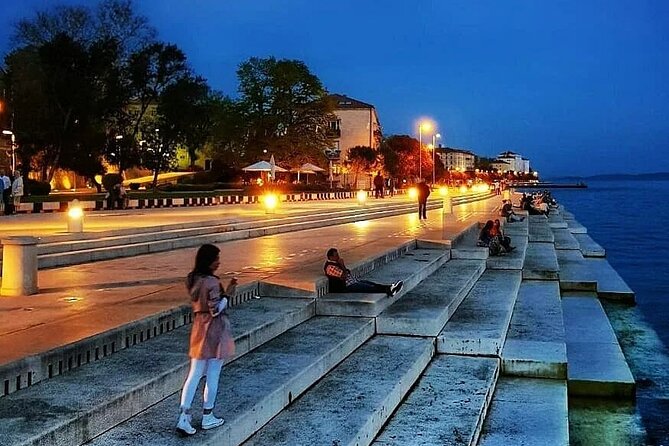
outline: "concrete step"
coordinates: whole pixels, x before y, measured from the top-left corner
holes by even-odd
[[[316,317],[290,330],[236,361],[224,367],[221,376],[215,413],[227,421],[222,427],[208,431],[200,431],[189,441],[193,444],[212,444],[237,445],[246,440],[349,355],[374,335],[374,320],[361,318],[329,317]],[[179,393],[175,393],[164,400],[91,441],[91,445],[116,445],[123,444],[142,445],[181,446],[185,441],[176,435],[174,430],[179,408]],[[198,394],[194,403],[194,426],[200,425],[201,398]]]
[[[523,280],[557,280],[559,268],[555,249],[552,243],[529,242],[526,250],[522,273]]]
[[[500,377],[497,385],[479,443],[480,446],[532,445],[551,446],[569,446],[569,429],[567,393],[567,386],[564,381],[539,379],[523,378]]]
[[[521,273],[517,271],[501,271],[487,270],[479,279],[437,337],[437,352],[445,354],[456,354],[480,356],[499,356],[503,347],[512,313],[521,281]]]
[[[473,446],[477,443],[499,374],[499,359],[490,358],[448,355],[437,355],[432,361],[422,376],[373,443],[374,446],[397,445],[430,446],[434,445]]]
[[[442,249],[432,249],[416,248],[403,253],[397,258],[373,269],[363,276],[358,275],[363,279],[372,281],[377,283],[390,284],[398,280],[404,280],[404,285],[402,291],[394,296],[389,297],[384,294],[350,293],[329,293],[318,298],[316,304],[316,312],[320,315],[357,316],[375,317],[448,261],[450,257],[450,251]]]
[[[604,248],[597,243],[587,234],[572,234],[577,241],[582,254],[585,257],[606,257],[606,252]]]
[[[555,242],[555,249],[568,250],[579,250],[580,246],[578,242],[569,230],[565,228],[552,228],[554,236]]]
[[[361,347],[291,405],[283,411],[249,439],[244,445],[364,445],[370,444],[386,421],[392,414],[421,374],[434,354],[434,342],[426,339],[390,336],[376,336]]]
[[[560,269],[560,286],[563,291],[596,291],[599,297],[631,303],[635,302],[635,294],[615,270],[611,266],[605,258],[584,258],[580,251],[571,251],[561,250],[556,252]]]
[[[376,325],[377,333],[436,337],[485,270],[485,263],[480,260],[451,260],[441,267],[412,290],[382,312],[376,319]]]
[[[81,444],[179,390],[183,383],[189,362],[187,351],[190,327],[184,326],[63,375],[4,397],[1,402],[12,411],[0,411],[0,430],[3,434],[0,445],[26,445],[31,444],[68,445]],[[240,357],[291,328],[313,317],[314,311],[313,299],[281,299],[263,298],[243,304],[231,311],[230,315],[235,335],[236,357]]]
[[[539,215],[529,215],[529,221],[528,232],[529,242],[535,242],[554,243],[554,236],[552,231],[545,216]]]
[[[571,219],[569,220],[564,220],[566,221],[568,226],[568,230],[573,234],[586,234],[587,232],[587,228],[575,220]]]
[[[515,247],[516,249],[509,253],[499,256],[492,256],[487,258],[486,263],[486,269],[507,270],[522,270],[524,263],[527,250],[528,242],[527,234],[523,235],[511,235],[505,232],[505,234],[511,238],[511,245]]]
[[[567,358],[565,334],[559,287],[558,281],[523,281],[520,287],[509,329],[502,353],[502,370],[505,375],[521,376],[539,378],[567,379]]]
[[[577,395],[633,398],[635,394],[635,381],[606,314],[596,295],[592,293],[571,293],[562,299],[562,306],[567,345],[569,394]]]
[[[551,210],[548,216],[547,220],[550,228],[555,229],[568,229],[568,224],[563,218],[559,210]]]

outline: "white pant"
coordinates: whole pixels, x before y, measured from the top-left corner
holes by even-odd
[[[181,410],[185,412],[190,410],[200,379],[206,375],[206,382],[204,390],[204,396],[203,409],[214,409],[220,374],[223,364],[223,360],[217,359],[191,359],[189,374],[184,384],[181,397]]]

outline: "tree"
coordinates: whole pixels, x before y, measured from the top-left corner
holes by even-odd
[[[390,167],[395,169],[394,172],[397,177],[402,179],[413,178],[417,178],[419,173],[419,163],[421,160],[422,172],[424,177],[431,176],[433,164],[432,157],[432,153],[423,148],[422,157],[420,152],[421,148],[418,140],[407,135],[392,135],[386,139],[382,145],[382,152],[385,158],[390,160]],[[440,161],[437,166],[437,172],[439,172]],[[386,167],[393,175],[393,171],[388,169],[388,163]],[[394,163],[396,158],[396,165]]]
[[[322,151],[333,144],[327,131],[329,121],[333,119],[334,104],[328,96],[319,79],[311,73],[303,62],[295,60],[279,60],[271,58],[252,58],[241,64],[237,72],[239,80],[240,102],[246,122],[245,140],[241,155],[248,161],[256,160],[267,149],[284,162],[294,166],[306,161],[314,161],[323,156]]]
[[[347,157],[351,169],[354,173],[354,184],[357,185],[358,181],[358,175],[361,173],[365,173],[370,171],[377,166],[378,158],[378,153],[373,148],[366,146],[356,146],[349,149]]]
[[[205,150],[209,156],[219,161],[224,165],[239,167],[240,160],[244,159],[244,146],[246,139],[246,123],[244,110],[240,103],[216,93],[211,97],[211,118],[212,122],[211,139]]]

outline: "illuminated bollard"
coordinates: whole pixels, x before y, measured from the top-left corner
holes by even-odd
[[[357,200],[359,205],[364,207],[366,203],[367,199],[367,192],[364,190],[359,190],[356,195],[357,196]]]
[[[278,204],[278,199],[277,195],[273,194],[266,194],[263,199],[264,204],[265,208],[266,214],[274,214],[276,208]]]
[[[79,233],[83,232],[83,221],[84,215],[83,210],[79,204],[78,200],[76,199],[70,203],[69,208],[67,213],[68,221],[68,233]]]
[[[447,239],[448,237],[447,232],[447,228],[449,224],[455,221],[453,213],[453,197],[443,197],[442,201],[443,205],[442,214],[442,239]]]
[[[3,238],[2,287],[0,290],[0,294],[4,296],[21,296],[34,294],[38,292],[38,269],[37,248],[38,238],[25,236]]]

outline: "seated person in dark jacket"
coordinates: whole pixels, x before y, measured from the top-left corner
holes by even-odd
[[[324,270],[329,282],[329,292],[334,293],[384,293],[389,296],[393,296],[399,292],[403,286],[403,281],[398,281],[390,285],[379,284],[369,281],[356,279],[345,265],[343,259],[340,257],[336,248],[330,248],[327,252],[327,260],[324,265]]]
[[[502,202],[503,204],[501,210],[501,216],[505,217],[506,221],[510,223],[516,221],[524,221],[525,217],[521,217],[516,214],[513,210],[513,206],[512,205],[511,200],[503,200]]]

